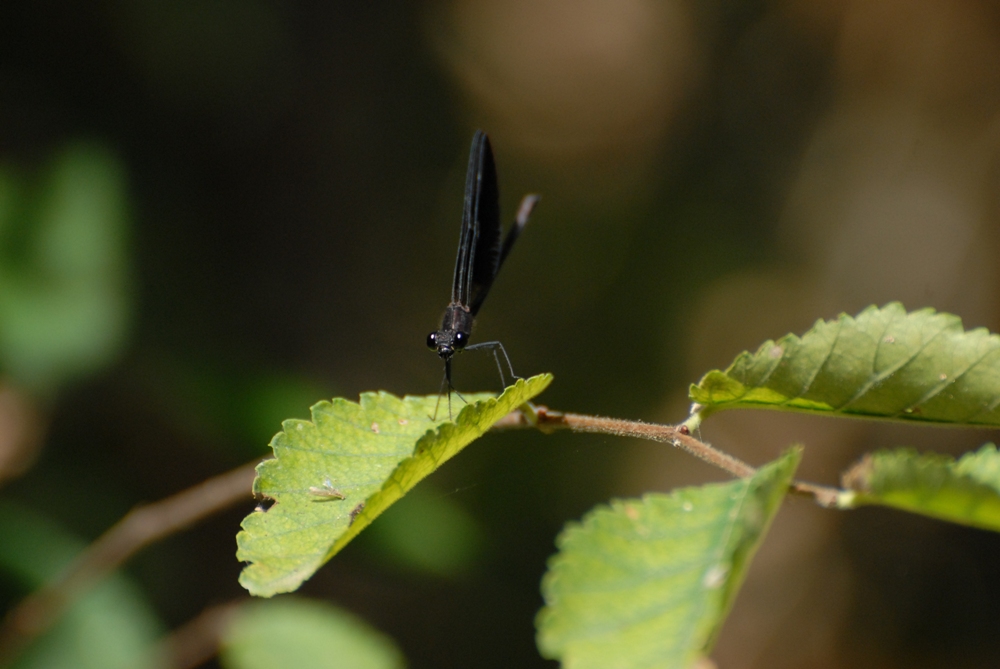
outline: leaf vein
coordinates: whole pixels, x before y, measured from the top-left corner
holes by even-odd
[[[930,390],[916,402],[904,409],[901,413],[906,413],[917,407],[921,406],[935,397],[939,394],[946,388],[953,386],[958,383],[960,379],[981,363],[988,356],[993,353],[995,349],[991,349],[984,352],[974,361],[968,364],[964,370],[963,370],[953,378],[949,376]]]
[[[944,323],[940,329],[927,339],[909,356],[902,359],[890,368],[879,374],[875,375],[860,387],[856,393],[836,411],[843,412],[853,403],[858,401],[873,388],[911,364],[936,340],[948,329],[948,324]],[[894,413],[893,418],[902,415],[902,411]]]
[[[822,361],[817,365],[812,373],[797,396],[789,398],[782,402],[782,405],[786,405],[795,400],[803,398],[809,392],[819,375],[829,362],[836,347],[841,338],[844,327],[844,320],[840,318],[837,322],[836,333],[825,354]]]

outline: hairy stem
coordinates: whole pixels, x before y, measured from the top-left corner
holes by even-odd
[[[673,426],[552,411],[543,406],[525,405],[498,422],[494,427],[499,428],[535,427],[543,431],[559,429],[569,429],[576,432],[588,432],[640,438],[670,444],[739,478],[750,477],[756,473],[756,468],[712,446],[693,437],[685,425]],[[816,503],[827,508],[835,508],[840,489],[798,481],[794,481],[789,488],[792,493],[813,498]]]
[[[745,478],[753,475],[756,470],[748,464],[705,443],[694,438],[682,427],[567,413],[565,414],[546,411],[539,415],[541,426],[562,426],[577,432],[601,433],[629,437],[635,437],[672,445],[729,473],[736,477]]]

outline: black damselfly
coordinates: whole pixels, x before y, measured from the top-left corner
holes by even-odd
[[[452,385],[451,364],[453,355],[463,350],[491,349],[505,388],[506,381],[497,351],[502,353],[512,378],[517,378],[503,345],[498,341],[468,345],[475,318],[493,283],[499,270],[526,223],[540,196],[527,194],[521,201],[513,227],[503,238],[500,219],[498,182],[492,150],[488,137],[483,131],[477,130],[473,137],[466,179],[464,208],[450,304],[446,308],[440,329],[427,335],[427,345],[445,361],[445,369],[441,391],[447,385],[450,418]]]

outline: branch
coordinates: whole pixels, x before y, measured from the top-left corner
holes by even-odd
[[[0,669],[10,666],[31,641],[51,627],[74,601],[144,547],[249,497],[258,459],[251,463],[212,478],[182,492],[155,503],[136,507],[95,541],[55,579],[29,595],[8,613],[0,627]],[[752,466],[693,437],[685,426],[672,426],[559,412],[526,404],[494,425],[496,429],[533,427],[545,432],[558,429],[641,438],[675,446],[739,478],[751,477],[756,471]],[[809,496],[822,506],[835,507],[839,489],[795,481],[790,487],[793,493]]]
[[[259,459],[238,468],[212,478],[161,501],[136,507],[85,549],[59,576],[26,597],[6,616],[0,628],[0,667],[9,667],[32,640],[46,631],[83,594],[145,546],[181,530],[250,496],[256,466]]]
[[[242,598],[237,600],[207,608],[197,616],[169,634],[160,641],[159,647],[160,655],[171,669],[193,669],[200,666],[217,655],[223,636],[241,607],[249,598]]]
[[[838,499],[843,490],[836,488],[794,480],[790,486],[791,492],[801,496],[810,497],[818,504],[826,508],[838,508]]]
[[[545,407],[526,404],[494,425],[495,429],[536,427],[544,432],[559,429],[569,429],[576,432],[598,433],[640,438],[668,444],[681,449],[698,458],[723,470],[738,478],[745,478],[755,475],[756,469],[750,465],[691,436],[687,427],[683,425],[673,426],[552,411]],[[818,504],[827,508],[835,508],[840,489],[797,481],[793,481],[790,487],[792,493],[811,497]]]

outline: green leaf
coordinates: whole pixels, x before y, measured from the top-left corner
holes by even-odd
[[[1000,454],[994,444],[987,444],[975,452],[967,453],[957,460],[941,454],[920,454],[911,449],[880,451],[867,456],[845,474],[843,484],[848,490],[839,496],[838,505],[843,508],[853,508],[865,505],[883,505],[962,524],[1000,532]]]
[[[286,597],[275,600],[255,602],[242,607],[223,635],[220,652],[223,667],[230,669],[401,669],[405,666],[403,656],[392,640],[356,617],[332,605],[295,597]]]
[[[253,594],[263,596],[293,591],[407,491],[491,427],[496,421],[543,391],[553,378],[545,374],[517,381],[499,397],[483,394],[466,396],[470,402],[452,422],[443,419],[431,420],[438,396],[399,398],[384,392],[362,394],[360,404],[339,398],[312,406],[312,421],[287,420],[271,443],[276,457],[259,465],[253,491],[276,501],[268,511],[256,511],[245,518],[237,538],[237,558],[252,563],[243,570],[239,582]]]
[[[771,408],[853,416],[955,424],[1000,426],[1000,337],[982,328],[965,331],[958,317],[925,309],[907,314],[901,304],[891,303],[882,308],[870,307],[854,318],[844,315],[833,321],[819,321],[801,338],[790,334],[776,342],[768,341],[753,354],[744,351],[725,372],[711,371],[689,390],[694,403],[695,423],[712,411],[727,408]]]
[[[559,553],[551,559],[542,587],[546,605],[537,617],[538,644],[542,654],[575,669],[638,669],[666,667],[684,669],[708,652],[744,578],[750,562],[785,495],[800,458],[800,449],[792,449],[748,479],[678,490],[669,495],[649,494],[638,500],[616,501],[591,511],[580,524],[570,525],[558,539]]]
[[[157,657],[155,643],[164,631],[140,589],[122,574],[112,574],[81,597],[48,632],[34,642],[14,663],[13,669],[152,669],[164,666]],[[5,584],[17,584],[26,592],[40,586],[65,568],[84,548],[85,544],[37,513],[8,502],[0,502],[0,576]]]

